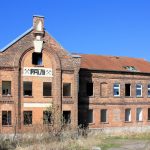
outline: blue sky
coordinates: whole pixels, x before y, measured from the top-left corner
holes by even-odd
[[[20,0],[6,0],[0,2],[0,49],[1,49],[10,42],[25,31],[32,26],[32,15],[41,15],[45,16],[45,27],[48,32],[66,49],[70,52],[95,54],[104,55],[126,56],[133,57],[141,57],[146,59],[150,61],[150,0],[24,0],[26,1]]]

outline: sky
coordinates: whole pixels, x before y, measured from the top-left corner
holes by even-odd
[[[41,15],[45,17],[45,27],[49,34],[53,36],[67,51],[76,53],[85,54],[109,55],[118,56],[126,56],[131,57],[144,58],[150,61],[150,0],[11,0],[5,0],[0,2],[0,49],[1,49],[13,40],[32,26],[32,19],[33,15]]]

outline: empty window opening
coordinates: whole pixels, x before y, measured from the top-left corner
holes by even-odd
[[[150,108],[148,108],[148,120],[150,120]]]
[[[129,71],[137,71],[135,67],[133,66],[126,66],[122,67]]]
[[[125,96],[131,96],[131,84],[125,84]]]
[[[105,122],[103,123],[107,122],[107,109],[102,109],[101,112],[101,122]]]
[[[87,119],[88,123],[93,123],[93,110],[88,110],[88,114]]]
[[[87,83],[86,89],[87,95],[88,96],[93,96],[93,83]]]
[[[114,96],[120,96],[120,84],[116,83],[115,83],[113,88],[114,92]]]
[[[32,123],[32,111],[24,111],[24,125],[31,125]]]
[[[43,111],[43,124],[52,124],[52,113],[49,111]]]
[[[142,116],[143,118],[142,113],[142,108],[137,108],[136,111],[136,121],[142,121]]]
[[[126,122],[130,122],[131,120],[131,109],[125,109],[125,120]]]
[[[147,88],[148,92],[147,90],[148,94],[147,92],[149,98],[150,96],[150,84],[148,84]]]
[[[2,111],[2,125],[11,125],[11,111]]]
[[[108,84],[106,83],[101,83],[100,86],[100,96],[103,97],[107,97],[108,95]]]
[[[11,81],[2,81],[2,95],[11,95]]]
[[[72,123],[71,122],[71,111],[63,111],[63,123],[68,124]]]
[[[63,96],[71,96],[71,83],[63,83]]]
[[[43,82],[43,96],[52,96],[52,86],[51,82]]]
[[[32,64],[37,65],[42,65],[42,53],[38,53],[34,52],[32,54]]]
[[[142,85],[140,84],[136,84],[136,95],[137,97],[141,97],[142,95]]]
[[[23,92],[24,96],[32,96],[32,82],[25,82],[27,81],[23,82],[23,87],[24,91]]]

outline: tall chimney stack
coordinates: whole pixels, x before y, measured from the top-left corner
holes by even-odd
[[[34,44],[34,51],[38,53],[41,53],[42,51],[43,43],[44,29],[44,17],[42,16],[33,16],[33,28],[34,32],[33,35],[34,33],[34,38],[35,38],[33,42]]]

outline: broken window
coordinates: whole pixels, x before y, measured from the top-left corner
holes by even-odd
[[[108,92],[107,94],[108,90],[107,85],[108,87],[107,83],[101,83],[100,86],[100,96],[103,97],[107,97],[108,96]]]
[[[32,82],[24,81],[23,84],[23,89],[24,91],[23,92],[24,96],[32,96]]]
[[[24,111],[24,125],[31,125],[32,123],[32,111]]]
[[[63,83],[63,96],[71,96],[71,83]]]
[[[125,120],[126,122],[130,122],[131,120],[131,109],[127,108],[129,109],[125,109]]]
[[[2,81],[2,95],[11,95],[11,81]]]
[[[92,83],[88,82],[86,88],[87,96],[93,96],[93,83],[91,82]]]
[[[101,112],[101,122],[105,123],[106,121],[107,123],[107,109],[102,109]]]
[[[51,96],[52,94],[52,86],[51,82],[43,82],[43,96]]]
[[[93,110],[88,110],[88,114],[87,119],[88,123],[93,123]]]
[[[148,108],[148,120],[150,120],[150,108]]]
[[[122,67],[129,71],[137,71],[135,67],[133,66],[126,66]]]
[[[32,64],[37,65],[42,65],[42,53],[38,53],[34,52],[32,54]]]
[[[131,84],[125,84],[125,96],[131,96]]]
[[[120,96],[120,84],[116,83],[115,83],[113,88],[114,90],[114,96]]]
[[[43,124],[52,124],[52,113],[49,111],[43,111]]]
[[[137,108],[136,111],[136,121],[142,121],[142,108]]]
[[[11,125],[11,111],[2,111],[2,125]]]
[[[142,85],[140,84],[136,84],[136,95],[137,97],[141,97],[142,95]]]
[[[148,97],[150,97],[150,84],[148,84]]]
[[[63,111],[63,123],[68,124],[72,123],[71,122],[71,111]]]

